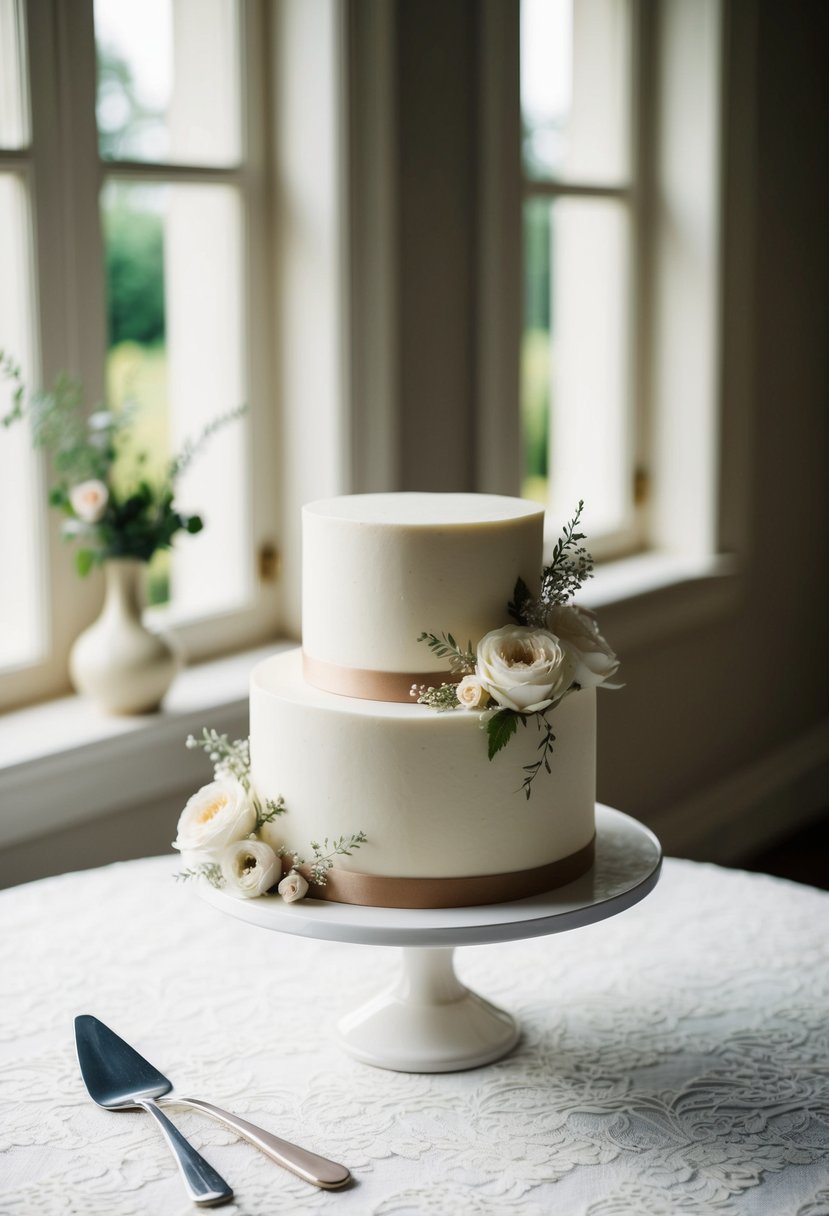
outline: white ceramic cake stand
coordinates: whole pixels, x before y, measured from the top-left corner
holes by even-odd
[[[452,909],[386,909],[308,900],[287,904],[277,897],[244,900],[205,886],[201,896],[222,911],[260,927],[306,937],[352,943],[403,947],[401,968],[393,983],[365,1004],[344,1016],[336,1027],[340,1043],[352,1056],[367,1064],[398,1071],[431,1073],[468,1069],[491,1063],[508,1053],[518,1041],[519,1029],[512,1016],[465,987],[455,975],[452,956],[456,946],[507,941],[562,932],[600,921],[634,906],[654,888],[659,878],[662,855],[658,839],[640,823],[616,810],[596,805],[596,858],[592,869],[572,883],[542,895],[501,904]]]

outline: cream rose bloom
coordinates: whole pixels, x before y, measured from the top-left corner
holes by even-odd
[[[249,797],[241,785],[233,778],[224,778],[204,786],[191,796],[181,814],[173,847],[184,853],[214,853],[252,833],[256,823],[256,813]]]
[[[282,863],[273,848],[265,842],[253,839],[246,839],[230,844],[221,854],[220,863],[227,890],[233,895],[243,898],[253,898],[263,894],[277,883],[282,871]]]
[[[308,892],[309,884],[302,874],[296,871],[292,871],[280,881],[277,890],[284,901],[289,903],[303,899]]]
[[[79,483],[70,489],[69,494],[70,505],[78,518],[87,523],[96,523],[103,517],[109,498],[109,492],[107,486],[101,480],[94,479]]]
[[[477,676],[483,687],[500,706],[524,713],[536,712],[545,709],[563,694],[573,682],[573,663],[571,657],[553,634],[545,630],[515,625],[510,625],[486,634],[477,646],[476,659]]]
[[[455,690],[459,702],[462,707],[469,710],[483,708],[489,700],[489,693],[476,675],[466,675],[457,685]]]
[[[582,688],[596,687],[607,682],[616,672],[619,666],[619,660],[599,631],[595,617],[590,611],[570,604],[553,607],[546,619],[550,629],[559,639],[571,656],[574,666],[574,680]]]

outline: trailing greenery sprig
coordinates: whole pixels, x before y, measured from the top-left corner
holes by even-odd
[[[544,712],[535,713],[538,729],[543,732],[542,739],[538,746],[540,753],[539,759],[532,764],[522,767],[526,774],[521,785],[527,799],[531,798],[532,784],[538,774],[543,768],[547,773],[551,773],[550,758],[552,754],[555,737],[552,727]],[[525,715],[522,722],[527,726],[527,720]]]
[[[593,576],[594,559],[583,545],[578,544],[585,538],[585,534],[577,530],[584,505],[580,499],[574,517],[566,524],[561,535],[554,548],[551,561],[542,571],[539,596],[533,597],[526,583],[520,577],[516,582],[512,599],[508,605],[509,615],[517,624],[540,628],[546,627],[548,612],[553,606],[566,604],[580,589],[583,583]]]
[[[185,881],[203,878],[216,889],[220,889],[225,883],[220,864],[215,862],[203,862],[194,867],[175,873],[173,877],[177,881]]]
[[[264,825],[272,822],[278,817],[284,813],[286,809],[284,798],[280,795],[276,800],[266,799],[264,811],[260,800],[256,797],[253,798],[253,802],[256,813],[256,818],[254,832],[258,833]]]
[[[313,851],[314,857],[308,867],[309,879],[312,884],[319,886],[326,886],[328,871],[333,868],[335,856],[351,856],[352,850],[357,849],[367,840],[366,834],[361,831],[348,837],[342,836],[332,842],[326,837],[321,846],[318,842],[310,841],[310,847]],[[284,848],[277,851],[280,856],[292,856],[292,869],[298,869],[306,864],[305,860],[298,854]]]
[[[448,660],[451,670],[458,674],[465,675],[474,672],[476,660],[475,653],[469,641],[466,650],[461,649],[450,632],[437,636],[431,633],[423,632],[418,637],[418,641],[425,641],[436,656]]]
[[[592,577],[593,560],[586,548],[578,543],[585,538],[585,534],[576,530],[585,504],[580,499],[574,517],[566,525],[554,549],[551,563],[542,571],[540,598],[544,605],[565,604],[581,587],[583,582]]]

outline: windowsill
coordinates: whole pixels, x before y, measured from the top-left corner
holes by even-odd
[[[269,645],[191,667],[179,674],[159,713],[133,717],[106,717],[83,699],[70,696],[7,714],[0,721],[0,848],[115,811],[148,803],[203,784],[203,764],[183,747],[186,736],[208,726],[239,737],[247,732],[249,672],[258,660],[294,643],[277,640]],[[724,558],[691,561],[650,554],[602,565],[579,597],[580,602],[600,612],[601,628],[617,652],[624,656],[734,611],[740,586],[732,560]]]

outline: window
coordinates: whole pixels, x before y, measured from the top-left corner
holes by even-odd
[[[720,329],[721,269],[720,241],[723,165],[722,45],[729,7],[716,0],[689,5],[680,0],[521,0],[520,73],[522,141],[520,179],[523,209],[524,324],[520,359],[524,494],[544,500],[557,523],[568,517],[579,497],[586,499],[585,526],[597,556],[610,557],[645,552],[690,562],[711,561],[721,536],[717,438],[721,408]]]
[[[521,71],[525,322],[521,354],[521,395],[524,454],[524,493],[550,505],[552,517],[562,521],[581,497],[588,502],[591,543],[602,539],[617,551],[636,544],[634,485],[637,384],[635,345],[638,168],[634,124],[634,2],[625,0],[521,0]]]
[[[176,627],[191,658],[257,640],[275,628],[275,586],[260,577],[259,553],[273,541],[274,505],[266,454],[273,446],[273,411],[265,328],[269,287],[265,230],[264,64],[267,51],[261,5],[237,0],[80,0],[69,9],[25,0],[0,0],[0,346],[14,356],[28,385],[50,385],[60,370],[80,379],[92,408],[103,398],[114,408],[137,402],[136,448],[149,456],[141,471],[151,476],[211,420],[247,402],[249,412],[206,447],[178,482],[177,502],[204,517],[206,530],[155,556],[148,571],[147,596],[165,623]],[[62,690],[69,644],[97,610],[96,587],[78,579],[45,507],[47,471],[34,456],[23,426],[0,434],[0,557],[4,590],[0,601],[0,698],[8,704]],[[120,476],[135,475],[126,456]]]

